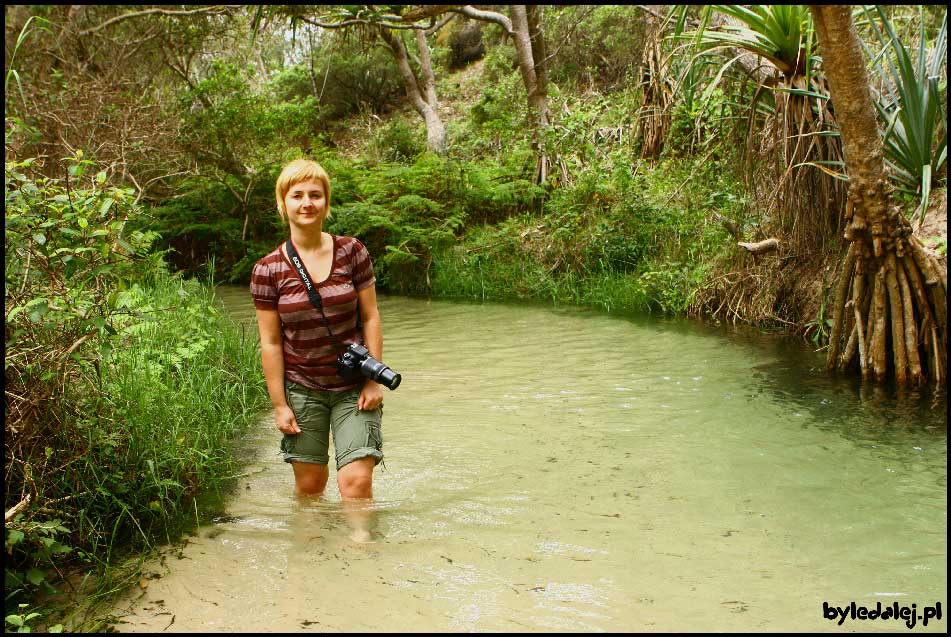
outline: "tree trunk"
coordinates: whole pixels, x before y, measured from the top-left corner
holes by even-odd
[[[672,98],[667,82],[668,72],[662,50],[663,36],[663,17],[661,13],[664,7],[651,5],[645,8],[646,12],[647,34],[645,38],[645,47],[641,62],[640,74],[643,91],[643,102],[640,108],[636,122],[639,137],[643,140],[642,144],[641,157],[655,160],[660,158],[671,122],[670,109]]]
[[[438,103],[436,97],[434,76],[425,36],[419,29],[416,33],[417,43],[420,51],[419,60],[423,76],[420,82],[409,63],[409,57],[401,39],[385,27],[379,26],[378,32],[393,54],[408,96],[415,109],[425,120],[427,131],[427,145],[430,150],[440,155],[446,155],[446,137],[445,128],[438,113]]]
[[[547,156],[543,145],[544,132],[550,124],[550,112],[547,100],[547,62],[545,58],[545,44],[537,13],[538,7],[534,5],[511,5],[512,23],[519,70],[525,87],[532,118],[533,145],[537,158],[535,182],[541,184],[547,182],[552,162],[551,158]]]
[[[420,17],[434,17],[444,12],[451,11],[476,20],[491,22],[502,26],[506,34],[512,36],[516,49],[518,66],[526,92],[531,118],[533,145],[536,155],[535,183],[543,184],[547,182],[554,160],[545,153],[543,138],[552,118],[547,99],[548,90],[546,45],[538,5],[509,5],[511,18],[491,10],[477,9],[469,5],[420,5],[418,9],[412,10],[402,16],[404,21],[409,22]],[[567,170],[563,162],[558,162],[561,168],[562,176],[566,178]]]
[[[848,369],[856,351],[863,378],[872,377],[879,383],[891,377],[900,385],[926,382],[943,383],[946,372],[946,337],[947,284],[939,264],[911,234],[911,226],[891,200],[882,147],[862,51],[851,18],[852,7],[843,5],[811,5],[835,116],[840,128],[849,183],[845,238],[851,242],[837,288],[826,368]],[[854,318],[848,335],[843,328],[847,315]],[[843,352],[842,337],[849,336]],[[866,306],[865,290],[871,287]]]

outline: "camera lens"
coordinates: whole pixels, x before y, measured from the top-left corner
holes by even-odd
[[[401,375],[388,367],[380,372],[380,379],[377,381],[386,386],[391,390],[395,390],[399,385],[401,381]]]
[[[399,374],[395,372],[383,363],[371,357],[368,356],[362,363],[361,368],[361,372],[367,377],[386,386],[390,389],[394,389],[399,385],[401,378]]]

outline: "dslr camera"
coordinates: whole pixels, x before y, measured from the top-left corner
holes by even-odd
[[[338,356],[337,363],[339,374],[346,379],[351,379],[360,374],[393,390],[397,388],[401,381],[401,375],[393,370],[383,363],[370,356],[367,348],[358,344],[350,344],[347,350]]]

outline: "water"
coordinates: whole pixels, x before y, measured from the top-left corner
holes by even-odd
[[[945,395],[900,396],[822,374],[823,358],[796,341],[745,331],[728,333],[686,321],[617,316],[572,308],[442,302],[382,297],[386,362],[404,376],[399,390],[386,394],[383,426],[386,469],[375,472],[373,514],[379,539],[368,546],[351,542],[332,471],[325,500],[303,505],[293,497],[291,471],[276,454],[279,436],[267,411],[242,445],[250,460],[245,474],[212,521],[150,568],[155,577],[117,607],[120,631],[212,632],[279,631],[417,632],[438,631],[907,631],[904,621],[846,621],[841,625],[823,618],[823,601],[835,606],[918,605],[947,604],[947,424]],[[245,288],[224,288],[220,294],[234,315],[253,324],[254,313]],[[946,631],[944,619],[914,630]]]

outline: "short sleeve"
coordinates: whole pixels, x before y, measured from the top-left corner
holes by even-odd
[[[351,259],[352,282],[355,290],[359,291],[368,287],[375,283],[375,279],[371,259],[368,251],[364,245],[358,240],[354,239],[354,246]]]
[[[250,286],[250,290],[254,303],[255,309],[273,310],[277,310],[278,306],[278,292],[271,275],[271,271],[267,263],[263,260],[256,263],[252,271]]]

